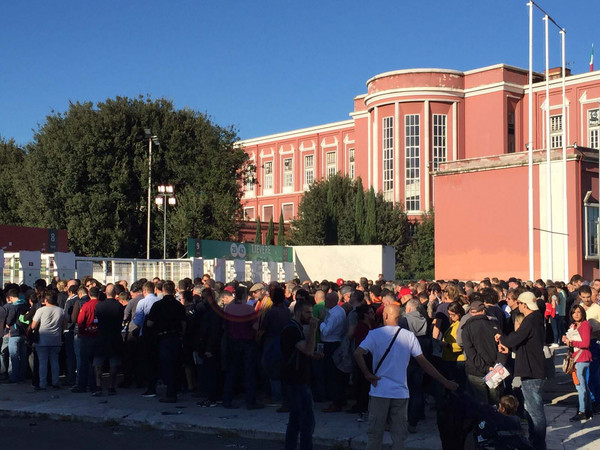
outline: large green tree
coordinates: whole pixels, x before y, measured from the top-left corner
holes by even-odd
[[[152,146],[152,197],[156,196],[156,185],[169,184],[174,186],[178,204],[168,210],[169,256],[179,256],[187,237],[225,239],[236,232],[236,221],[240,216],[240,178],[248,157],[242,149],[233,147],[238,138],[234,129],[217,125],[205,114],[188,109],[176,110],[172,102],[164,99],[153,100],[141,96],[135,99],[119,97],[98,103],[71,103],[66,112],[50,114],[35,134],[24,162],[24,175],[17,194],[21,205],[20,218],[23,224],[68,229],[70,248],[78,254],[134,257],[145,256],[148,171],[148,142],[143,129],[148,128],[160,139],[160,146]],[[162,247],[163,217],[152,200],[152,240],[151,256],[160,256]]]
[[[400,279],[434,279],[434,218],[433,211],[423,216],[420,222],[413,223],[414,233],[409,244],[402,252],[396,267],[396,276]]]
[[[23,173],[22,173],[24,161],[26,155],[24,150],[16,145],[14,140],[6,140],[0,136],[0,223],[8,225],[18,225],[22,223],[19,213],[20,205],[17,196],[17,192],[19,188],[19,184],[23,182]]]
[[[339,174],[314,183],[302,197],[297,218],[292,221],[291,239],[295,245],[340,245],[363,244],[382,244],[395,246],[397,257],[402,254],[407,244],[407,217],[400,205],[385,201],[382,194],[376,194],[372,188],[365,194],[361,179],[354,180]],[[367,226],[372,228],[366,233]],[[357,222],[364,225],[357,226]]]

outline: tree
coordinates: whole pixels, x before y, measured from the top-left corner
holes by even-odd
[[[430,279],[434,279],[434,218],[433,211],[423,216],[422,220],[413,224],[414,228],[414,234],[410,243],[401,254],[400,261],[397,265],[396,270],[396,276],[400,279],[420,279],[418,278]]]
[[[20,204],[17,197],[17,192],[20,183],[24,182],[22,170],[26,154],[23,149],[19,148],[12,139],[8,141],[1,137],[0,138],[0,223],[8,225],[20,225],[22,221],[19,214]]]
[[[336,175],[326,180],[321,180],[313,184],[301,199],[297,218],[292,221],[291,240],[295,245],[339,245],[362,244],[382,244],[394,246],[396,250],[396,255],[400,256],[407,244],[407,217],[400,205],[385,201],[381,193],[377,194],[371,187],[366,195],[366,204],[364,208],[360,205],[365,195],[360,178],[354,181],[348,177]],[[364,229],[367,233],[359,233],[356,224],[358,218],[361,223],[366,217],[371,216],[368,220],[370,231],[367,230],[366,222]]]
[[[285,230],[284,223],[283,212],[281,209],[280,213],[278,226],[277,241],[277,245],[281,246],[285,246],[286,245],[285,240]]]
[[[267,233],[265,239],[265,245],[274,245],[274,225],[273,216],[271,216],[268,226]]]
[[[67,112],[50,114],[35,134],[24,163],[24,182],[20,184],[17,196],[21,203],[20,220],[26,225],[68,229],[70,249],[78,254],[128,257],[145,255],[147,206],[148,164],[148,142],[143,129],[149,127],[160,140],[160,145],[152,148],[152,195],[159,184],[172,184],[179,204],[167,213],[170,240],[169,253],[185,248],[186,237],[226,239],[235,234],[237,227],[236,219],[241,217],[241,177],[247,157],[243,149],[233,147],[238,138],[233,129],[215,125],[207,115],[188,109],[176,110],[170,101],[163,99],[154,100],[140,96],[135,99],[119,97],[98,103],[71,103]],[[161,255],[163,226],[162,216],[152,201],[152,255]]]
[[[260,218],[259,216],[256,223],[256,230],[254,243],[257,244],[262,244],[262,230]]]
[[[364,235],[365,207],[364,204],[364,190],[362,180],[359,176],[356,181],[357,190],[355,200],[355,214],[354,218],[355,226],[355,231],[356,243],[362,242],[362,238]]]
[[[366,213],[362,241],[365,244],[374,244],[378,241],[377,236],[377,217],[376,213],[377,209],[376,204],[376,196],[373,187],[370,187],[366,197]]]

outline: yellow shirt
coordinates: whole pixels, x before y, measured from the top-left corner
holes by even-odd
[[[458,326],[459,326],[459,321],[455,321],[449,327],[444,334],[442,341],[448,344],[443,346],[442,351],[442,361],[466,361],[466,358],[461,347],[457,343],[456,339]]]

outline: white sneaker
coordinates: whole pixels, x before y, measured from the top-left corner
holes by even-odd
[[[554,343],[549,346],[551,348],[559,348],[559,344],[558,343]]]

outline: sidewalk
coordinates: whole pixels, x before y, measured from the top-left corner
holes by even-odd
[[[22,416],[42,416],[56,420],[92,422],[117,425],[179,430],[252,438],[273,439],[273,448],[282,448],[288,415],[275,412],[275,408],[249,411],[243,409],[229,410],[221,407],[205,408],[196,405],[197,400],[188,394],[182,395],[176,404],[160,404],[157,398],[142,398],[140,389],[120,389],[117,396],[92,397],[88,394],[73,394],[67,389],[35,392],[29,384],[1,384],[0,389],[0,414]],[[548,425],[547,443],[549,449],[600,449],[600,415],[585,423],[573,425],[568,419],[573,415],[576,395],[567,393],[558,399],[560,404],[546,406]],[[362,449],[366,446],[366,424],[355,421],[357,416],[345,413],[323,413],[319,410],[326,404],[315,404],[316,426],[313,443],[329,447]],[[408,434],[407,449],[441,449],[434,411],[427,409],[428,420],[419,423],[417,434]],[[391,442],[387,432],[385,442]]]

